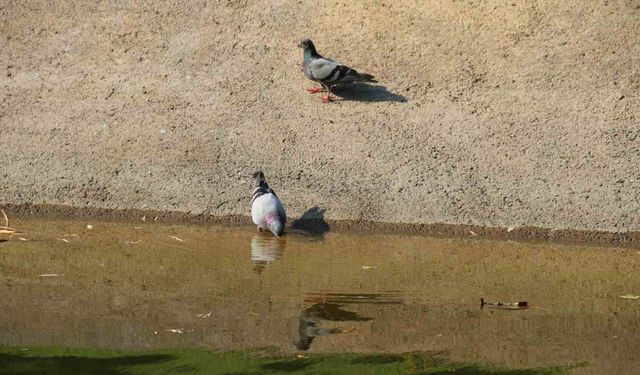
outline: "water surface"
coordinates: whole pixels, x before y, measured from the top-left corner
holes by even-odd
[[[621,299],[621,295],[640,294],[640,253],[633,249],[432,238],[416,235],[332,232],[327,229],[315,233],[291,232],[279,239],[250,227],[168,225],[149,221],[128,223],[16,219],[11,224],[27,233],[0,245],[0,345],[130,349],[207,348],[223,351],[258,350],[284,356],[336,353],[435,353],[451,362],[488,364],[504,368],[518,369],[563,366],[572,374],[635,374],[640,366],[640,300]],[[479,299],[507,302],[527,301],[531,307],[525,310],[480,309]]]

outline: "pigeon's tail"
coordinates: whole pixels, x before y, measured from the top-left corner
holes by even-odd
[[[378,82],[373,75],[368,74],[364,73],[358,73],[359,77],[361,81],[366,82],[376,83]]]
[[[260,170],[257,170],[253,175],[253,184],[254,188],[258,188],[262,187],[264,188],[268,188],[268,185],[265,179],[264,173]]]

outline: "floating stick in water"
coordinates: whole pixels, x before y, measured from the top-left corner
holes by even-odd
[[[5,221],[5,225],[4,226],[0,226],[0,235],[8,235],[8,237],[6,240],[10,239],[12,237],[16,234],[20,234],[23,233],[16,229],[9,227],[9,220],[4,210],[0,209],[0,211],[4,217]],[[0,239],[1,242],[4,239]]]
[[[512,310],[516,310],[525,309],[529,308],[528,302],[524,301],[510,303],[496,302],[486,302],[482,297],[481,299],[481,309],[483,309],[485,305],[492,308]]]

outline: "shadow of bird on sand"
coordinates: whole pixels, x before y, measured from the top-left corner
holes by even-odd
[[[367,84],[367,83],[359,82],[342,86],[338,85],[332,88],[332,93],[339,97],[343,100],[348,101],[373,102],[408,102],[407,98],[401,95],[391,92],[384,86]]]
[[[324,238],[324,234],[330,230],[330,226],[325,220],[324,215],[327,209],[323,209],[317,206],[315,206],[305,211],[301,217],[293,221],[291,227],[293,231],[300,234],[307,235],[320,240]]]

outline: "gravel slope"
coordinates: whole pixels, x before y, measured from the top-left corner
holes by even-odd
[[[290,215],[299,216],[314,205],[326,209],[325,218],[405,223],[444,223],[510,227],[528,225],[557,229],[640,231],[640,3],[636,1],[597,2],[527,1],[328,2],[330,1],[225,1],[183,4],[175,2],[106,3],[53,1],[39,2],[4,1],[0,7],[0,146],[3,165],[0,171],[0,202],[61,204],[82,207],[170,210],[217,215],[249,215],[250,173],[260,167],[283,199]],[[340,91],[343,100],[327,105],[304,90],[312,85],[300,73],[301,51],[295,46],[304,35],[313,38],[320,53],[377,76],[381,85]]]

